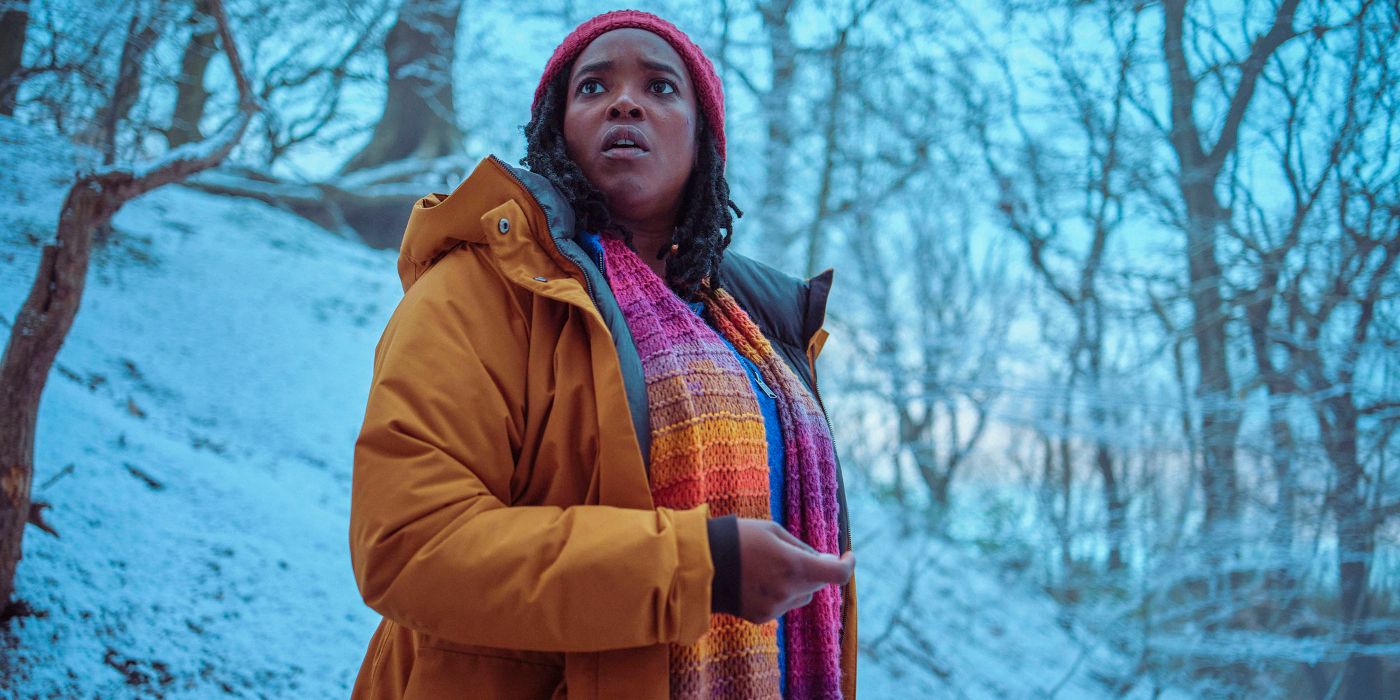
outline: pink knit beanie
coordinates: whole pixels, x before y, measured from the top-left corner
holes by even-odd
[[[548,83],[573,62],[594,39],[609,31],[624,28],[637,28],[653,33],[669,43],[683,60],[696,93],[700,109],[714,137],[721,160],[726,158],[724,127],[724,100],[722,83],[711,62],[690,38],[671,23],[653,14],[634,10],[622,10],[601,14],[582,23],[562,41],[546,65],[532,103],[532,111],[537,108]]]

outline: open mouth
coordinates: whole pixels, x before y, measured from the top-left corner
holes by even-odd
[[[649,144],[640,129],[632,126],[616,125],[607,130],[602,138],[601,149],[604,153],[615,156],[638,155],[649,151]]]

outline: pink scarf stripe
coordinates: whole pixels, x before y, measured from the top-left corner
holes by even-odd
[[[716,326],[741,354],[758,366],[764,378],[779,396],[778,406],[785,446],[785,526],[788,531],[822,553],[840,554],[835,451],[825,418],[818,404],[731,295],[719,288],[711,293],[709,303]],[[786,647],[789,697],[795,698],[841,698],[840,665],[841,589],[831,585],[815,594],[811,604],[788,613]]]
[[[734,513],[744,517],[771,518],[765,425],[747,375],[724,341],[757,366],[765,382],[775,391],[785,453],[784,524],[792,534],[821,552],[839,554],[835,454],[827,423],[819,405],[731,295],[719,288],[701,293],[715,329],[705,323],[619,239],[603,237],[604,266],[641,358],[647,386],[652,430],[652,490],[657,506],[685,508],[708,502],[713,516]],[[776,623],[754,625],[727,615],[713,615],[710,630],[696,646],[671,648],[672,698],[776,698],[781,670],[776,667]],[[841,590],[834,585],[817,592],[810,604],[785,615],[788,698],[841,699],[840,638]]]
[[[604,238],[604,266],[640,356],[647,389],[652,437],[650,458],[653,500],[658,507],[690,509],[707,503],[712,516],[769,517],[767,454],[763,417],[743,367],[715,333],[687,306],[620,240]],[[712,614],[710,628],[696,644],[670,646],[669,671],[671,698],[778,699],[780,671],[777,665],[776,623],[758,626],[732,616]]]

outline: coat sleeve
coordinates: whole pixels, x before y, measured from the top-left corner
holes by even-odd
[[[713,571],[707,537],[707,508],[638,510],[603,506],[508,506],[488,485],[508,479],[514,464],[511,436],[519,433],[512,416],[519,414],[501,387],[514,365],[502,352],[483,353],[481,343],[492,342],[473,332],[471,315],[481,313],[479,301],[419,288],[434,286],[425,277],[405,296],[379,343],[364,424],[355,446],[350,523],[351,559],[359,589],[367,605],[401,625],[451,642],[522,650],[580,652],[697,641],[709,625]]]

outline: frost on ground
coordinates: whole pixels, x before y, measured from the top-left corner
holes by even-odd
[[[365,250],[272,208],[171,187],[135,201],[116,217],[113,243],[95,257],[82,307],[48,382],[40,412],[33,497],[53,505],[46,513],[59,539],[29,527],[16,592],[34,614],[14,620],[4,635],[3,675],[19,697],[208,697],[222,694],[283,697],[344,697],[377,616],[361,604],[350,572],[346,535],[351,453],[368,385],[374,343],[399,294],[391,254]],[[7,206],[0,216],[0,310],[5,334],[31,284],[41,242],[55,223],[73,158],[8,121],[0,121],[0,167]]]
[[[60,537],[29,528],[16,591],[31,611],[0,630],[0,675],[17,698],[240,697],[345,698],[378,617],[359,599],[348,561],[347,528],[352,449],[367,393],[374,345],[400,294],[392,253],[364,249],[270,206],[168,186],[130,204],[117,216],[112,241],[95,256],[81,310],[49,380],[40,412],[33,497],[53,506],[45,515]],[[853,479],[851,493],[860,593],[861,687],[863,697],[1039,697],[1058,688],[1060,698],[1114,696],[1102,678],[1122,673],[1128,662],[1057,622],[1056,605],[1024,584],[1004,579],[986,561],[942,541],[897,536],[891,519]],[[0,118],[0,189],[9,205],[0,210],[0,327],[6,333],[30,285],[41,245],[52,232],[75,153],[15,122]]]
[[[860,665],[858,676],[860,694],[868,698],[1184,698],[1177,689],[1149,687],[1136,669],[1135,659],[1113,650],[1109,643],[1081,627],[1052,598],[1032,588],[1022,575],[996,558],[981,555],[936,536],[900,533],[902,529],[887,507],[865,496],[851,500],[851,517],[858,562]],[[857,473],[846,480],[849,492],[867,494]]]

